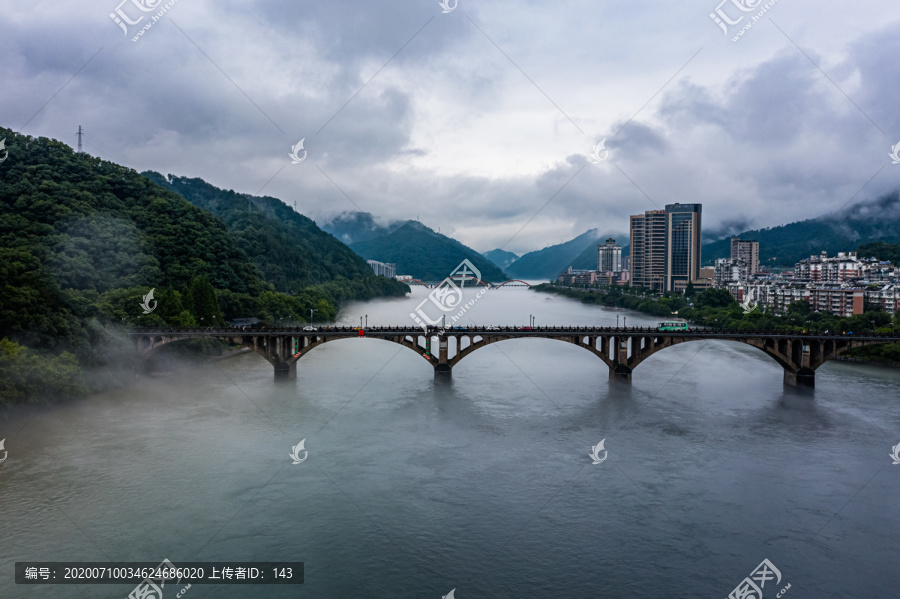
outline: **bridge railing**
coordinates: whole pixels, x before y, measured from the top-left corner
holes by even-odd
[[[531,327],[523,326],[473,326],[448,327],[447,332],[507,333],[524,331],[535,332],[584,333],[608,333],[612,332],[635,333],[663,333],[667,335],[699,334],[734,337],[738,336],[757,336],[855,338],[859,337],[893,339],[900,341],[900,333],[868,332],[864,331],[855,333],[851,331],[831,332],[804,331],[798,332],[769,329],[745,330],[720,329],[698,326],[680,330],[662,330],[658,327],[647,326],[627,327],[576,326],[572,327],[556,326]],[[131,329],[132,334],[180,334],[213,333],[225,335],[241,335],[259,333],[292,333],[309,334],[325,332],[357,332],[361,327],[351,326],[320,326],[308,331],[303,327],[286,327],[246,326],[244,327],[207,327],[203,328],[173,327],[136,327]],[[407,334],[420,332],[421,328],[411,327],[371,326],[361,328],[368,332],[399,333]],[[431,327],[428,334],[438,334],[442,329],[438,327]]]

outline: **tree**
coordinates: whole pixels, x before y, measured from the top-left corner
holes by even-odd
[[[695,288],[692,281],[689,281],[686,288],[684,293],[685,297],[692,297],[696,294]]]
[[[205,275],[198,275],[193,278],[191,285],[185,294],[186,304],[197,323],[201,326],[223,326],[225,322],[223,313],[217,300],[215,290]]]
[[[810,303],[808,300],[797,300],[789,304],[787,308],[787,314],[790,316],[808,316],[812,311]]]
[[[737,303],[731,295],[726,289],[711,288],[705,290],[699,294],[695,302],[698,307],[725,308]]]

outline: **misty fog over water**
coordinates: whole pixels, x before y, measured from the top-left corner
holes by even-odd
[[[789,597],[888,597],[900,586],[896,557],[900,520],[896,505],[899,472],[887,457],[900,423],[900,372],[834,362],[821,367],[814,392],[784,388],[781,367],[760,351],[742,344],[716,341],[686,343],[655,354],[634,370],[633,385],[609,384],[607,367],[589,352],[559,341],[520,338],[487,346],[458,363],[450,380],[435,379],[431,365],[413,351],[384,341],[354,338],[325,344],[300,359],[296,384],[274,384],[272,366],[255,353],[186,369],[166,377],[136,379],[133,385],[66,404],[20,408],[0,428],[10,457],[0,468],[0,583],[4,598],[126,597],[133,587],[114,585],[31,587],[12,584],[14,561],[192,561],[237,560],[306,562],[303,586],[191,586],[184,597],[442,597],[455,588],[455,597],[725,597],[765,558],[778,567]],[[488,291],[467,313],[475,324],[526,325],[531,314],[540,325],[615,325],[617,315],[636,327],[657,324],[653,318],[517,288]],[[341,324],[404,325],[428,290],[415,287],[411,297],[348,305],[339,316]],[[589,449],[604,439],[609,459],[593,466]],[[310,457],[294,465],[288,453],[303,438]]]

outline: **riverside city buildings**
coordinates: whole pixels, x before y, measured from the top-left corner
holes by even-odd
[[[879,261],[873,258],[860,259],[855,252],[841,253],[834,257],[829,257],[823,252],[800,261],[796,264],[793,272],[768,277],[725,282],[723,286],[739,301],[750,299],[767,312],[783,314],[792,301],[805,300],[809,302],[812,310],[826,312],[845,317],[863,313],[867,304],[892,314],[896,313],[900,306],[900,285],[898,281],[898,269],[889,263]]]

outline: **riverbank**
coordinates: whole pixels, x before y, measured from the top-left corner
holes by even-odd
[[[766,314],[755,307],[748,311],[723,289],[709,289],[691,296],[669,293],[662,295],[634,288],[582,289],[545,283],[530,288],[533,290],[552,293],[579,300],[584,304],[596,304],[611,307],[621,307],[664,319],[676,317],[700,326],[740,331],[773,330],[786,332],[871,331],[882,333],[900,331],[900,317],[883,312],[871,311],[847,318],[812,311],[807,301],[792,302],[785,315]],[[839,357],[842,361],[900,368],[900,344],[885,344],[856,348]]]

